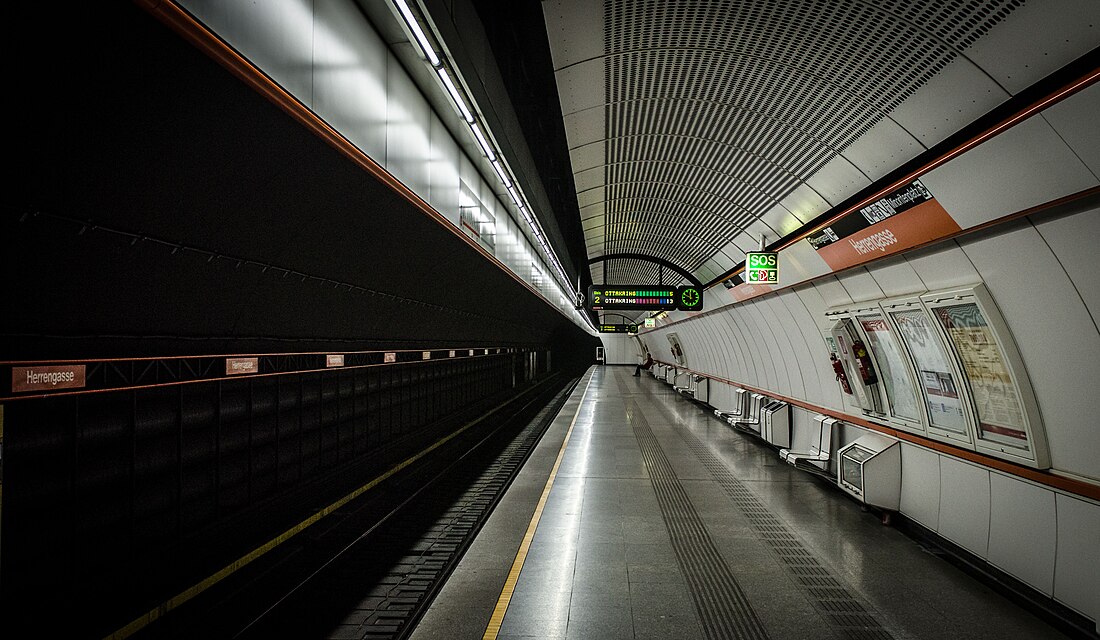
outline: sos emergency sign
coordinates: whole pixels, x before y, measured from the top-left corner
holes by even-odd
[[[778,257],[778,252],[748,252],[746,260],[745,283],[750,284],[778,284],[779,280]]]

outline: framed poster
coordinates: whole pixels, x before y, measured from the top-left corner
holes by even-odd
[[[991,297],[982,284],[964,289],[925,295],[922,299],[964,374],[976,415],[975,425],[978,448],[1001,457],[1011,457],[1041,468],[1049,466],[1045,435],[1029,380],[1011,335]]]
[[[929,435],[968,444],[973,442],[967,419],[966,399],[962,397],[958,376],[932,320],[917,299],[883,306],[884,310],[897,329],[897,335],[915,365],[917,389],[921,394],[927,412]]]
[[[909,430],[924,432],[924,413],[921,407],[918,392],[907,361],[890,324],[881,313],[876,311],[872,313],[857,313],[856,317],[860,327],[867,338],[869,350],[877,363],[886,396],[888,414]]]

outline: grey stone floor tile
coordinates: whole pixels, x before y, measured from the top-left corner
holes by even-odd
[[[634,640],[634,634],[633,621],[630,616],[608,616],[588,619],[576,619],[570,618],[566,636],[567,640]]]
[[[655,615],[647,613],[635,613],[633,621],[635,639],[640,640],[702,640],[706,638],[696,616],[693,611],[684,611],[679,613],[672,613],[660,615]]]
[[[536,618],[527,616],[513,615],[509,611],[502,623],[500,631],[501,635],[515,635],[564,637],[568,626],[568,619],[564,617],[560,618]]]
[[[614,618],[629,621],[631,617],[631,605],[629,594],[622,592],[617,593],[597,592],[574,592],[569,609],[570,624],[575,620],[589,620],[605,618]]]
[[[676,583],[681,584],[685,583],[685,579],[678,565],[674,563],[644,563],[642,564],[628,564],[628,574],[631,582],[656,583]]]

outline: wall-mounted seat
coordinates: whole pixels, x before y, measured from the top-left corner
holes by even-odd
[[[781,449],[780,454],[781,459],[785,460],[790,464],[797,467],[809,467],[808,470],[821,471],[827,471],[832,452],[832,443],[834,427],[841,421],[818,413],[814,418],[816,429],[812,440],[808,448],[803,451],[794,451],[787,449]]]

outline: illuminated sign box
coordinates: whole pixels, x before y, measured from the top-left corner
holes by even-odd
[[[676,291],[675,287],[614,285],[607,286],[599,285],[593,285],[588,288],[587,305],[592,310],[609,309],[647,310],[676,309]]]
[[[637,333],[638,327],[636,324],[602,324],[598,327],[600,333],[629,333],[627,334]]]
[[[779,284],[778,252],[748,252],[746,258],[745,283],[750,284]]]

